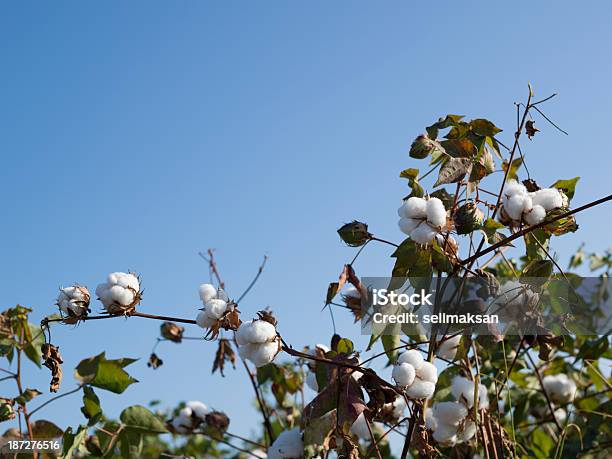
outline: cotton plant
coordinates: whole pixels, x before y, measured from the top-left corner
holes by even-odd
[[[89,291],[86,287],[79,285],[74,285],[72,286],[60,288],[56,303],[62,313],[69,317],[69,318],[82,319],[86,317],[90,311],[89,307],[90,301],[90,295]]]
[[[519,224],[523,221],[529,225],[534,225],[543,221],[549,211],[567,206],[568,202],[567,197],[559,190],[555,188],[545,188],[532,192],[528,192],[526,186],[514,180],[508,180],[506,183],[502,192],[502,207],[501,214],[503,219],[509,219],[515,224]]]
[[[241,357],[251,361],[257,367],[261,367],[273,361],[280,350],[280,340],[275,325],[263,319],[256,319],[247,322],[243,322],[235,333],[235,338],[238,345],[238,352]]]
[[[438,371],[434,364],[425,360],[417,350],[411,349],[399,355],[397,361],[392,370],[392,377],[396,384],[404,390],[406,395],[412,399],[426,399],[433,396],[438,378]]]
[[[455,335],[453,336],[446,336],[442,338],[441,343],[436,350],[436,356],[449,361],[453,361],[454,360],[461,342],[461,335]]]
[[[106,311],[112,315],[128,315],[134,312],[141,299],[142,295],[140,283],[138,276],[133,273],[113,272],[108,275],[107,281],[98,285],[95,291],[96,295],[103,305]]]
[[[406,234],[417,243],[423,245],[432,243],[436,235],[442,231],[446,226],[447,222],[447,213],[443,203],[440,199],[434,197],[424,198],[414,196],[407,199],[398,210],[398,215],[401,217],[398,223],[400,230]]]

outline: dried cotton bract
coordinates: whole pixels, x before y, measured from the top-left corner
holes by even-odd
[[[140,302],[141,298],[140,284],[137,276],[132,273],[115,272],[108,275],[107,282],[98,285],[95,292],[98,298],[102,303],[107,312],[112,315],[129,315],[135,311],[136,305]]]
[[[436,234],[442,230],[446,225],[447,215],[443,204],[441,200],[437,198],[430,198],[426,199],[412,196],[397,210],[400,217],[399,224],[400,230],[406,234],[418,244],[428,244],[432,242]]]
[[[297,427],[293,429],[284,431],[280,433],[280,434],[269,448],[268,451],[268,459],[299,459],[303,457],[304,453],[304,446],[301,433]]]
[[[90,311],[89,307],[90,299],[90,293],[86,287],[78,285],[72,285],[74,286],[60,288],[60,292],[57,299],[56,303],[60,310],[69,317],[79,319],[85,318]]]
[[[236,332],[235,336],[240,356],[251,361],[256,367],[260,367],[272,362],[280,350],[280,343],[275,326],[265,320],[259,319],[243,322]]]
[[[437,369],[432,363],[425,361],[419,352],[415,350],[408,350],[399,356],[397,362],[392,371],[392,376],[397,385],[403,387],[407,396],[413,399],[422,399],[429,398],[433,395],[438,377],[438,373]]]
[[[202,284],[199,288],[199,296],[204,306],[197,316],[196,321],[197,325],[203,328],[211,328],[218,320],[222,318],[225,313],[229,308],[229,300],[225,291],[220,288],[218,289],[211,284]]]

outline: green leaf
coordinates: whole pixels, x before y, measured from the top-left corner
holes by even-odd
[[[574,216],[570,215],[543,226],[543,230],[548,234],[558,236],[577,231],[578,227]],[[567,212],[567,209],[559,208],[548,212],[545,218],[549,220],[561,215]]]
[[[130,359],[107,360],[104,352],[94,357],[91,357],[80,362],[75,371],[75,378],[83,383],[119,394],[123,392],[132,384],[138,381],[130,376],[123,368],[136,360]]]
[[[580,178],[579,176],[571,179],[563,180],[558,180],[551,186],[563,191],[570,201],[572,199],[575,193],[575,189],[578,182]]]
[[[329,284],[326,295],[326,299],[325,304],[328,305],[332,302],[334,297],[337,295],[339,288],[339,283],[337,282],[333,282]]]
[[[522,271],[520,282],[524,284],[528,284],[536,286],[542,285],[548,281],[553,271],[553,263],[549,260],[541,260],[537,259],[530,262]]]
[[[398,354],[398,350],[397,348],[401,345],[400,338],[399,334],[388,334],[381,337],[382,343],[390,364],[394,364],[397,358]]]
[[[83,386],[83,407],[81,407],[81,411],[88,420],[89,426],[93,425],[101,418],[102,412],[99,399],[92,388],[88,386]]]
[[[443,164],[440,170],[439,175],[434,187],[444,184],[455,183],[463,179],[470,169],[472,164],[472,160],[468,158],[451,158]]]
[[[459,115],[448,114],[445,118],[440,118],[437,122],[426,128],[427,133],[431,139],[436,139],[439,131],[439,129],[444,129],[455,125],[465,116]]]
[[[63,446],[61,458],[64,459],[72,459],[74,455],[78,449],[85,440],[87,436],[87,426],[79,426],[76,433],[73,433],[71,427],[68,427],[64,433],[62,442]]]
[[[517,180],[517,174],[518,170],[522,164],[522,158],[518,158],[513,160],[510,166],[509,171],[507,177],[508,181],[512,179]],[[505,161],[502,164],[502,168],[505,172],[508,168],[508,163],[509,162]]]
[[[127,427],[141,431],[141,433],[157,434],[168,432],[164,425],[153,413],[143,406],[138,405],[134,405],[123,410],[120,415],[120,419]]]
[[[483,119],[475,119],[471,120],[469,124],[472,130],[476,135],[482,136],[486,136],[493,137],[498,133],[503,131],[493,124],[490,120]]]
[[[548,459],[552,457],[552,452],[555,447],[555,443],[548,433],[541,429],[534,429],[531,436],[532,443],[533,447],[532,450],[536,458],[541,459]]]
[[[546,233],[543,229],[539,228],[538,229],[531,231],[524,236],[527,260],[544,259],[547,257],[546,252],[542,247],[548,250],[550,235]]]
[[[42,392],[36,389],[30,389],[28,388],[19,396],[15,398],[15,402],[21,405],[23,405],[28,402],[32,400],[35,397],[42,394]]]
[[[132,430],[123,430],[119,435],[120,448],[121,456],[126,459],[130,459],[134,458],[141,457],[141,453],[143,448],[143,438],[140,432]]]
[[[41,369],[42,356],[41,347],[45,342],[44,335],[42,329],[38,326],[31,323],[27,323],[28,328],[25,335],[27,344],[24,348],[25,355]]]
[[[354,346],[352,341],[346,338],[341,338],[338,342],[336,350],[339,354],[352,354],[354,351]]]

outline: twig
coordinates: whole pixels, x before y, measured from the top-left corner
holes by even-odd
[[[263,261],[258,270],[256,275],[244,292],[242,293],[236,302],[236,304],[239,304],[240,302],[247,294],[255,284],[262,273],[268,258],[265,254],[264,257]]]
[[[527,352],[526,356],[534,370],[539,383],[546,400],[549,409],[554,422],[558,429],[562,431],[563,429],[560,424],[555,415],[555,410],[548,394],[544,387],[544,385],[539,371],[536,364],[533,361],[532,357]]]
[[[76,388],[70,391],[56,396],[48,400],[30,412],[30,417],[35,413],[44,407],[53,402],[59,399],[72,394],[81,390],[84,385],[78,385]]]

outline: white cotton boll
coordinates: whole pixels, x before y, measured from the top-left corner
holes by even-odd
[[[241,324],[236,334],[236,338],[239,344],[242,343],[264,343],[273,340],[276,336],[276,329],[272,324],[263,320],[253,320]]]
[[[437,442],[443,446],[454,446],[457,441],[457,427],[453,426],[446,425],[438,423],[437,427],[433,432],[433,439]]]
[[[565,423],[565,422],[567,418],[567,414],[566,412],[563,408],[559,408],[554,411],[554,416],[558,423],[561,424]]]
[[[222,289],[220,287],[217,291],[217,298],[226,302],[230,301],[229,300],[228,294]]]
[[[247,459],[267,459],[268,457],[266,451],[262,449],[257,448],[249,452],[246,458]]]
[[[117,285],[110,287],[110,292],[112,300],[117,303],[121,305],[128,306],[133,302],[134,298],[134,292],[126,288]]]
[[[203,403],[199,401],[190,401],[186,403],[186,408],[190,409],[193,415],[203,421],[205,420],[206,415],[210,413],[210,409]]]
[[[419,220],[411,218],[401,218],[398,223],[398,225],[401,231],[407,235],[410,235],[421,222],[422,224],[422,220]]]
[[[478,403],[479,409],[488,409],[489,407],[489,400],[487,390],[485,386],[481,384],[480,383],[478,390]]]
[[[405,202],[404,207],[405,211],[404,216],[408,218],[425,218],[427,215],[427,204],[424,198],[417,197],[412,196]]]
[[[425,419],[425,425],[426,429],[431,430],[436,430],[437,426],[438,426],[438,422],[431,409],[426,410]]]
[[[114,273],[110,273],[107,278],[107,283],[111,285],[113,285],[117,284],[119,279],[123,273],[121,272],[112,272]]]
[[[530,225],[534,225],[539,223],[545,219],[546,215],[546,211],[543,207],[539,205],[535,205],[529,212],[525,214],[525,221]]]
[[[359,438],[366,439],[370,439],[370,434],[368,429],[367,422],[365,416],[362,412],[357,418],[351,427],[350,431]]]
[[[241,358],[251,360],[251,358],[258,345],[256,344],[243,344],[238,346],[238,352]]]
[[[273,361],[279,351],[278,342],[275,341],[262,344],[251,344],[254,348],[249,359],[258,368],[263,366]]]
[[[440,345],[436,351],[436,355],[441,358],[451,361],[455,358],[461,339],[461,335],[457,335],[444,340]]]
[[[199,289],[199,295],[202,302],[204,304],[217,297],[217,289],[211,284],[204,283],[206,284],[200,284]]]
[[[130,288],[138,292],[140,288],[139,282],[137,277],[133,274],[129,273],[117,273],[121,274],[118,279],[117,284],[125,288]]]
[[[516,221],[520,221],[522,216],[523,210],[525,203],[526,196],[522,195],[513,195],[507,202],[504,206],[504,208],[507,214],[511,219]]]
[[[476,424],[471,420],[467,420],[464,425],[462,430],[457,434],[457,440],[459,443],[466,442],[473,438],[476,433],[477,429]]]
[[[400,363],[395,365],[392,371],[392,377],[396,383],[400,386],[410,386],[414,382],[416,374],[413,366],[407,363]]]
[[[306,376],[306,380],[305,380],[308,387],[312,390],[316,392],[319,390],[316,375],[314,372],[308,372]]]
[[[250,330],[253,322],[253,320],[242,322],[235,334],[236,341],[239,346],[245,344],[249,343]]]
[[[451,388],[451,392],[455,398],[457,400],[465,404],[468,408],[472,408],[474,404],[474,382],[459,376],[455,376],[452,381]],[[485,386],[481,384],[478,387],[479,409],[487,409],[489,406],[488,394]]]
[[[406,390],[406,394],[409,398],[416,399],[422,399],[429,398],[434,395],[435,389],[435,383],[424,381],[416,377],[414,381]]]
[[[397,360],[397,364],[404,363],[409,363],[416,371],[420,368],[424,361],[424,359],[420,352],[414,349],[410,349],[400,354]]]
[[[561,194],[558,189],[552,188],[547,188],[536,191],[533,197],[533,204],[541,206],[547,211],[564,206],[563,205],[563,198]]]
[[[415,242],[419,244],[423,244],[423,245],[431,243],[437,231],[427,224],[422,222],[418,227],[414,229],[410,235],[410,238]]]
[[[434,405],[432,410],[435,417],[439,423],[449,425],[458,426],[461,421],[466,418],[468,414],[468,410],[463,404],[456,402],[452,402],[441,402]]]
[[[302,439],[302,435],[298,428],[295,429],[283,431],[268,449],[268,459],[298,459],[304,456],[304,447]]]
[[[204,311],[200,311],[202,312],[199,312],[196,318],[196,324],[202,328],[208,328],[212,327],[215,323],[216,319],[209,317]]]
[[[554,403],[559,403],[559,404],[571,402],[575,395],[577,387],[576,388],[576,383],[565,374],[559,374],[555,375],[547,375],[542,380],[543,386],[549,397]]]
[[[436,383],[438,379],[438,371],[434,364],[425,360],[417,371],[416,369],[416,376],[421,379],[429,382]]]
[[[518,195],[527,195],[527,189],[523,184],[519,183],[515,180],[508,180],[506,183],[502,194],[509,199],[511,196]]]
[[[399,419],[403,418],[403,415],[405,410],[407,406],[406,401],[403,396],[398,396],[392,404],[393,412],[394,417]]]
[[[223,316],[227,309],[227,304],[225,301],[218,299],[212,299],[206,303],[204,309],[207,315],[212,318],[219,319]]]
[[[427,220],[432,226],[439,227],[443,227],[446,223],[446,210],[441,200],[434,197],[427,200],[427,205],[426,210],[427,216]]]

